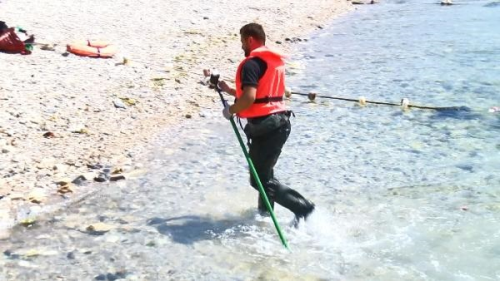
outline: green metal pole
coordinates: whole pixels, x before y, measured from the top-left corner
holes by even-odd
[[[247,151],[241,136],[236,125],[233,117],[231,117],[230,120],[234,131],[250,168],[251,173],[253,177],[257,183],[261,197],[262,197],[265,203],[266,207],[270,214],[275,227],[277,231],[281,241],[285,248],[289,249],[288,244],[281,230],[269,201],[262,184],[251,159]]]
[[[243,140],[241,136],[234,120],[233,115],[230,120],[232,127],[236,135],[242,150],[244,154],[248,164],[250,168],[251,173],[254,179],[257,183],[260,194],[263,199],[265,203],[266,207],[270,214],[275,227],[277,231],[281,241],[285,248],[289,249],[288,244],[281,230],[269,201],[262,184],[256,170],[244,144]],[[217,83],[219,77],[212,74],[211,81],[219,95],[223,106],[225,106],[225,101],[220,89],[218,88]]]

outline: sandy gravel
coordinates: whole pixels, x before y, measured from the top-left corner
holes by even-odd
[[[201,1],[195,0],[76,0],[54,1],[0,0],[0,19],[10,26],[21,26],[36,35],[36,41],[46,46],[36,45],[32,55],[25,56],[0,53],[0,238],[8,234],[7,229],[13,225],[44,211],[53,210],[92,191],[90,187],[69,185],[62,189],[58,182],[69,182],[82,175],[92,182],[101,170],[88,167],[99,164],[129,175],[142,167],[140,162],[142,153],[147,153],[149,144],[156,134],[171,124],[181,122],[187,118],[204,118],[201,111],[220,111],[217,97],[202,84],[202,69],[216,67],[230,79],[242,57],[238,33],[241,26],[252,21],[264,24],[268,38],[268,45],[293,53],[293,44],[285,38],[307,38],[307,34],[319,28],[334,18],[352,9],[351,1],[339,0],[238,1],[230,0]],[[66,44],[83,39],[106,39],[119,47],[119,52],[113,59],[94,59],[65,54]],[[124,56],[130,62],[126,65],[122,64]]]

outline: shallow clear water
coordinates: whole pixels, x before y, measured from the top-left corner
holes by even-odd
[[[277,216],[291,247],[291,252],[283,250],[270,220],[255,215],[257,193],[248,185],[245,161],[229,124],[219,117],[219,112],[208,112],[205,119],[194,120],[164,133],[158,141],[147,168],[151,171],[140,179],[107,187],[91,198],[30,228],[19,227],[11,238],[0,245],[7,251],[0,258],[0,280],[91,280],[110,273],[108,280],[121,276],[129,280],[500,280],[500,174],[500,115],[487,112],[488,107],[500,104],[500,68],[497,62],[500,57],[500,8],[483,7],[488,2],[473,1],[450,7],[415,1],[395,1],[365,7],[325,28],[301,48],[304,55],[297,60],[305,66],[304,71],[289,77],[289,85],[303,92],[314,90],[326,95],[354,98],[363,95],[369,100],[397,102],[404,97],[417,104],[440,106],[467,106],[471,110],[445,112],[422,110],[403,111],[397,107],[370,105],[364,108],[352,103],[318,98],[314,104],[301,97],[293,97],[289,104],[296,114],[291,135],[277,168],[277,177],[315,202],[318,209],[307,223],[296,229],[288,227],[293,214],[277,206]],[[84,230],[89,225],[101,221],[113,228],[102,235],[91,235]]]

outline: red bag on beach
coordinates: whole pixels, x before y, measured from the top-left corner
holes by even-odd
[[[9,28],[5,30],[0,34],[0,50],[1,52],[26,54],[26,51],[24,42],[19,38],[15,32],[15,28]]]

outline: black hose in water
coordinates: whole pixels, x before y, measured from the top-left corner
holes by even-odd
[[[443,111],[452,111],[450,110],[459,111],[470,111],[470,108],[463,106],[438,107],[430,106],[424,106],[418,105],[408,104],[408,108],[412,108],[425,109]],[[338,100],[355,102],[358,103],[361,101],[359,99],[355,99],[338,97],[319,95],[313,93],[305,94],[307,93],[291,92],[289,93],[296,95],[307,96],[310,100],[314,100],[315,97]],[[373,101],[366,100],[365,103],[370,104],[386,105],[393,106],[402,106],[401,102],[400,104],[387,102]]]

